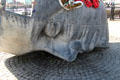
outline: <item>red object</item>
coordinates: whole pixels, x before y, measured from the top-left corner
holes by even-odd
[[[77,1],[82,1],[80,0],[74,0]]]
[[[87,6],[85,7],[89,7],[89,8],[93,6],[94,8],[98,8],[99,6],[99,0],[73,0],[76,1],[80,1],[85,2],[83,3]]]
[[[90,0],[85,0],[84,2],[87,8],[88,7],[92,7],[93,4],[92,3]]]
[[[97,0],[93,0],[93,4],[94,8],[98,8],[99,6],[99,1]]]

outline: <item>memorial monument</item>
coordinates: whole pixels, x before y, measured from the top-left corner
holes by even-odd
[[[75,60],[78,54],[84,54],[87,52],[91,51],[96,48],[104,48],[108,47],[108,39],[109,41],[108,34],[108,26],[106,13],[103,2],[100,0],[101,1],[95,0],[90,1],[88,0],[40,0],[36,0],[36,3],[34,7],[34,10],[31,17],[17,14],[11,12],[5,11],[5,0],[3,0],[2,4],[3,6],[0,10],[1,23],[0,26],[0,51],[11,53],[17,55],[29,54],[29,52],[34,51],[45,51],[50,53],[51,54],[61,58],[68,61],[71,61]]]

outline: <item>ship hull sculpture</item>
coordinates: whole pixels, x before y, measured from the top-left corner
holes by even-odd
[[[64,4],[65,3],[61,4],[60,0],[36,0],[36,6],[34,7],[34,11],[32,17],[28,17],[20,15],[5,11],[4,9],[1,9],[1,15],[0,34],[0,51],[8,52],[17,55],[22,55],[28,53],[32,51],[46,51],[56,56],[68,61],[72,61],[76,59],[77,55],[83,53],[91,51],[95,48],[104,48],[108,47],[108,27],[105,9],[102,1],[99,1],[99,6],[95,8],[93,6],[87,7],[86,6],[83,0],[83,3],[74,6],[70,8],[69,6],[65,7]]]

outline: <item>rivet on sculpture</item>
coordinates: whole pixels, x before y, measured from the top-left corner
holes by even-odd
[[[91,5],[85,5],[88,3],[86,3],[82,0],[81,1],[77,0],[73,1],[73,3],[69,3],[65,4],[65,3],[59,0],[36,0],[36,4],[34,7],[34,11],[32,15],[32,17],[29,17],[21,15],[6,11],[2,8],[0,10],[1,19],[0,26],[0,51],[8,52],[17,55],[22,55],[28,53],[32,51],[46,51],[56,56],[66,60],[71,61],[75,60],[78,54],[85,54],[85,52],[87,52],[91,51],[95,48],[104,48],[108,47],[108,27],[106,13],[103,2],[101,0],[99,1],[99,5]],[[3,4],[4,2],[6,0],[3,0]],[[68,1],[72,1],[70,0],[65,0]],[[79,3],[75,2],[76,1],[78,1],[78,2]]]

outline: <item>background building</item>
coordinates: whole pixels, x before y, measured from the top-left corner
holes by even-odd
[[[33,7],[34,5],[33,6],[34,0],[6,0],[6,10],[12,12],[23,15],[26,15],[31,16],[32,14]]]

